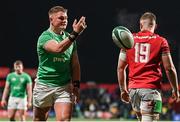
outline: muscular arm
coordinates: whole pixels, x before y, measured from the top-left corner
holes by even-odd
[[[178,80],[176,70],[174,65],[170,54],[163,54],[162,56],[162,60],[165,71],[168,79],[171,85],[173,90],[173,94],[172,95],[175,101],[178,102],[180,101],[180,95],[178,85]]]
[[[171,86],[172,86],[173,90],[178,90],[178,82],[176,70],[171,57],[170,53],[166,54],[163,54],[162,57],[162,62],[166,73],[167,77],[170,82]]]
[[[72,79],[73,89],[73,93],[75,96],[74,103],[77,103],[79,101],[80,91],[79,92],[80,88],[79,90],[80,82],[80,76],[81,78],[80,70],[80,66],[77,52],[76,50],[73,54],[72,61]]]
[[[69,38],[69,37],[65,38],[63,41],[59,42],[59,43],[54,40],[49,40],[44,46],[45,50],[49,51],[50,52],[56,53],[60,53],[64,52],[68,47],[69,49],[69,47],[72,43],[72,42]],[[83,15],[78,22],[77,22],[76,18],[74,21],[72,27],[73,25],[73,29],[76,34],[72,34],[74,35],[77,35],[78,33],[78,35],[82,33],[83,31],[87,26],[85,21],[85,17]]]
[[[7,101],[6,100],[9,93],[10,89],[10,87],[9,82],[6,82],[3,94],[2,99],[3,100]]]
[[[10,90],[10,87],[9,82],[6,82],[3,94],[1,104],[2,107],[5,107],[7,105],[7,101],[6,100]]]
[[[75,81],[79,80],[80,81],[81,74],[80,71],[80,66],[77,52],[76,50],[73,54],[72,61],[72,80]]]
[[[117,71],[118,79],[119,86],[121,93],[121,100],[126,103],[129,103],[130,98],[129,100],[129,98],[127,86],[126,79],[126,69],[128,65],[127,66],[126,59],[126,52],[122,50],[121,51],[119,56],[118,65]]]
[[[68,47],[69,49],[69,47],[72,43],[73,42],[68,39],[70,38],[67,38],[62,41],[58,43],[57,41],[53,40],[49,40],[44,46],[45,50],[49,51],[50,52],[56,53],[60,53],[64,52]]]
[[[126,68],[127,66],[125,54],[126,55],[125,53],[127,52],[123,52],[122,49],[119,55],[118,65],[117,70],[117,74],[118,78],[119,86],[121,90],[127,90],[126,79]]]
[[[32,83],[28,83],[26,87],[27,93],[28,103],[31,103],[32,99]]]

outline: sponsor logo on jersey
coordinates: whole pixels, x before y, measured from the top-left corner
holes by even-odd
[[[24,82],[25,80],[25,79],[21,77],[20,80],[20,82]]]
[[[134,38],[141,39],[153,39],[154,37],[154,39],[158,37],[156,36],[134,36]]]
[[[14,77],[10,79],[12,80],[10,81],[16,81],[16,78]]]
[[[65,62],[65,59],[57,57],[54,57],[53,60],[53,62]]]

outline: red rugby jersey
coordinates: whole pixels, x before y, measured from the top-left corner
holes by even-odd
[[[161,64],[161,57],[162,53],[168,53],[170,52],[167,40],[164,38],[156,34],[152,33],[148,31],[142,31],[144,32],[133,33],[135,44],[133,48],[128,50],[127,51],[127,62],[129,66],[129,88],[155,88],[160,89],[160,85],[162,80],[162,76],[160,64]]]

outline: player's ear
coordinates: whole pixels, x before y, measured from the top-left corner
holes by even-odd
[[[52,19],[52,15],[49,16],[49,20],[51,23]]]
[[[50,16],[49,19],[50,23],[52,20],[52,18]]]
[[[157,28],[157,23],[155,26],[155,31]]]
[[[140,30],[141,30],[143,26],[141,22],[140,23]]]

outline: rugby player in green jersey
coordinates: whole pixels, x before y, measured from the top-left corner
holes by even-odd
[[[10,121],[15,121],[16,110],[18,112],[20,121],[25,121],[26,119],[26,112],[27,108],[30,108],[32,104],[32,80],[29,74],[23,72],[23,65],[22,61],[18,60],[14,62],[14,70],[16,71],[9,73],[6,79],[6,82],[3,94],[1,103],[2,107],[5,107],[7,104],[7,98],[9,94],[8,107],[8,117]]]
[[[38,39],[37,46],[37,51],[39,63],[37,75],[35,86],[33,92],[33,121],[46,121],[48,117],[48,113],[52,106],[55,111],[57,121],[70,121],[72,112],[73,104],[78,102],[79,98],[80,76],[80,66],[77,52],[76,41],[77,38],[83,31],[87,26],[85,21],[85,17],[83,15],[78,21],[75,19],[72,26],[73,30],[70,34],[65,31],[68,21],[67,10],[61,6],[54,6],[49,10],[48,15],[49,15],[50,27],[41,34]]]

